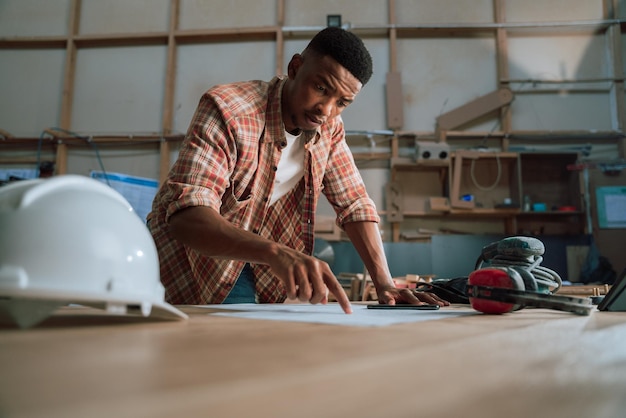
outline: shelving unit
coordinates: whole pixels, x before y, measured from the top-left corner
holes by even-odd
[[[522,192],[524,199],[527,195],[530,204],[538,202],[545,204],[546,212],[530,211],[524,211],[516,217],[518,230],[531,234],[539,235],[546,234],[568,234],[573,235],[587,233],[585,203],[585,188],[584,181],[579,171],[567,169],[578,161],[579,157],[578,153],[520,153],[523,187]]]
[[[388,188],[393,190],[394,194],[388,198],[386,211],[387,221],[391,223],[393,241],[402,241],[402,223],[407,219],[437,219],[444,224],[449,221],[462,219],[472,222],[496,222],[502,224],[502,233],[509,235],[517,234],[538,235],[573,235],[586,233],[584,202],[585,190],[579,171],[571,171],[566,168],[577,161],[578,157],[576,153],[493,153],[461,151],[454,153],[448,163],[436,163],[422,164],[405,159],[392,166],[392,180]],[[525,210],[524,196],[528,196],[535,202],[540,202],[546,206],[547,211]],[[438,202],[435,208],[432,202]],[[445,233],[445,229],[437,232]]]

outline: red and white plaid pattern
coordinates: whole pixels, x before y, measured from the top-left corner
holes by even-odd
[[[217,86],[206,92],[202,97],[180,150],[179,157],[156,196],[147,222],[158,248],[161,267],[161,279],[166,289],[166,301],[175,304],[219,304],[225,299],[240,273],[245,263],[240,261],[219,260],[204,256],[180,244],[168,233],[168,221],[171,215],[181,209],[194,206],[209,206],[220,212],[225,219],[237,226],[309,254],[313,251],[315,214],[319,196],[322,191],[337,213],[337,225],[355,221],[379,221],[375,206],[369,197],[345,140],[343,123],[340,117],[324,125],[316,132],[306,132],[304,177],[295,188],[271,206],[268,202],[273,188],[276,167],[280,159],[281,143],[286,141],[282,119],[280,101],[284,79],[277,77],[270,82],[254,81]],[[253,265],[259,301],[263,303],[283,302],[286,297],[282,284],[265,265]]]

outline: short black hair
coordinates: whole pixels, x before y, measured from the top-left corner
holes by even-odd
[[[339,27],[327,27],[315,35],[306,48],[306,50],[312,50],[322,55],[326,55],[331,57],[344,67],[364,85],[368,82],[373,72],[373,65],[371,55],[360,38],[356,35]]]

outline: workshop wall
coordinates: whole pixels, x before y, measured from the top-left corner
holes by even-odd
[[[77,53],[76,81],[71,127],[82,132],[160,132],[166,57],[166,45],[79,48]],[[495,39],[479,31],[468,33],[460,30],[455,34],[403,36],[397,42],[397,66],[402,78],[405,131],[433,131],[436,116],[498,87]],[[564,80],[609,78],[604,34],[575,29],[554,31],[554,22],[590,21],[603,19],[603,0],[542,1],[531,0],[526,2],[502,1],[508,23],[545,23],[546,29],[513,32],[508,38],[509,76],[511,80],[551,79]],[[65,50],[28,48],[24,50],[1,49],[0,85],[4,96],[0,126],[14,135],[39,135],[41,129],[58,124]],[[276,43],[272,41],[238,42],[230,40],[222,42],[196,42],[178,46],[174,131],[184,132],[200,94],[213,84],[252,78],[268,79],[275,74]],[[608,81],[601,83],[553,85],[520,81],[511,85],[517,95],[511,111],[513,128],[521,130],[608,130],[614,128]],[[169,0],[81,0],[79,36],[110,34],[151,33],[168,31]],[[228,28],[268,27],[277,24],[277,0],[220,2],[181,0],[178,24],[180,31]],[[5,0],[0,5],[0,37],[66,35],[71,0]],[[389,22],[387,2],[375,1],[343,2],[325,1],[312,3],[301,0],[285,0],[284,28],[318,28],[324,26],[327,14],[341,14],[344,24],[356,27],[382,27]],[[395,1],[397,25],[458,25],[464,28],[494,22],[494,0],[450,1]],[[347,130],[387,130],[385,114],[385,75],[390,69],[389,40],[379,32],[363,36],[374,57],[375,75],[354,105],[344,113]],[[301,50],[309,37],[303,35],[294,40],[286,36],[282,67],[283,73],[291,55]],[[470,127],[475,130],[491,129],[497,118]]]
[[[456,148],[491,142],[490,132],[505,131],[536,133],[511,144],[522,149],[579,150],[584,146],[588,158],[607,160],[623,157],[624,139],[614,140],[624,129],[623,70],[626,53],[626,38],[614,27],[606,29],[608,20],[626,18],[625,0],[391,0],[311,1],[301,0],[231,0],[179,0],[178,16],[172,16],[171,0],[81,0],[75,9],[76,0],[5,0],[0,3],[0,130],[15,137],[38,138],[46,128],[60,127],[86,135],[156,136],[154,143],[98,146],[70,147],[67,152],[67,172],[85,174],[104,166],[109,171],[157,179],[164,174],[160,172],[159,134],[184,134],[202,93],[215,84],[248,79],[269,79],[277,73],[284,73],[291,56],[303,49],[313,33],[325,26],[327,14],[341,14],[343,24],[361,34],[374,59],[374,76],[343,116],[348,132],[389,132],[386,75],[397,70],[402,76],[400,104],[403,117],[401,131],[432,138],[437,116],[507,84],[516,94],[505,118],[497,111],[462,128],[478,137],[451,141]],[[369,191],[380,210],[385,208],[385,186],[390,179],[389,160],[357,161]],[[355,152],[389,152],[389,138],[383,134],[349,139]],[[457,220],[445,226],[473,233],[500,234],[502,226],[489,220]],[[0,142],[0,169],[20,166],[6,161],[10,156],[20,161],[35,151],[3,149]],[[603,249],[621,246],[623,229],[597,235]],[[169,30],[172,18],[176,18],[175,78],[169,81],[167,71],[173,37]],[[441,219],[409,220],[404,227],[441,228]],[[507,23],[506,46],[494,31],[497,18]],[[69,26],[73,10],[79,10],[78,26],[72,35]],[[76,44],[75,57],[66,56],[68,37]],[[323,202],[318,215],[333,216],[332,208]],[[103,35],[119,36],[119,42],[99,42]],[[610,254],[618,269],[623,265],[619,253]],[[258,37],[238,36],[237,32],[259,31]],[[225,36],[212,36],[207,30],[218,32],[238,29]],[[168,160],[175,161],[177,144],[173,142]],[[506,53],[507,71],[501,70],[502,53]],[[391,235],[387,224],[381,225],[385,239]],[[624,184],[623,177],[611,178],[611,184]],[[283,28],[277,41],[271,28]],[[38,151],[46,158],[55,157],[46,149]],[[140,42],[127,41],[132,34],[142,37]],[[14,39],[31,39],[24,45]],[[66,89],[69,76],[73,88]],[[75,68],[68,76],[67,67]]]

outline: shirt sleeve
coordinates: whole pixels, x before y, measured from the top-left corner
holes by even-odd
[[[349,222],[362,221],[381,222],[373,201],[369,196],[359,171],[354,161],[351,151],[346,143],[343,123],[340,119],[333,133],[327,167],[324,177],[323,186],[323,192],[337,215],[337,223],[340,227]]]
[[[230,136],[230,132],[225,121],[226,117],[216,104],[214,99],[206,93],[201,99],[179,152],[179,156],[168,176],[167,185],[170,192],[170,198],[166,213],[166,219],[179,210],[194,206],[208,206],[220,211],[222,195],[229,186],[229,180],[236,151],[233,147],[235,142]]]

